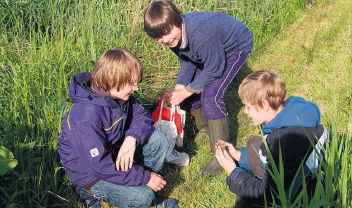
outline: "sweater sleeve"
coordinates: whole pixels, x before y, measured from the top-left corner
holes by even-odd
[[[129,115],[128,121],[129,121],[126,132],[125,131],[125,136],[131,136],[137,139],[137,143],[140,144],[144,144],[147,142],[154,131],[155,130],[152,119],[149,113],[140,105],[136,99],[132,97],[132,103],[129,110]]]
[[[202,72],[190,83],[190,87],[195,90],[203,90],[205,86],[209,85],[222,76],[224,72],[226,63],[226,57],[225,52],[219,40],[215,38],[210,38],[203,43],[203,44],[199,46],[197,52],[200,59],[204,61],[204,67]]]
[[[73,142],[83,158],[89,162],[89,168],[97,178],[102,179],[109,182],[120,185],[131,186],[137,186],[145,184],[150,180],[150,171],[146,170],[141,166],[135,164],[126,172],[121,171],[117,171],[115,167],[115,162],[113,159],[112,152],[106,148],[107,144],[106,136],[100,125],[101,121],[98,116],[92,116],[92,120],[88,123],[84,123],[80,121],[72,123],[72,128],[75,128],[74,135],[75,140]]]
[[[259,203],[264,201],[264,193],[266,185],[265,182],[266,179],[260,179],[249,173],[238,168],[237,168],[227,177],[226,181],[228,186],[231,191],[232,192],[242,199],[253,202],[254,203]]]
[[[181,57],[179,57],[179,58],[181,65],[181,66],[178,73],[178,77],[176,83],[176,84],[180,84],[185,86],[189,85],[194,76],[197,66],[194,64],[189,60],[187,60]]]

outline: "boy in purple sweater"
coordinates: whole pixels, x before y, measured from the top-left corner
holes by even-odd
[[[195,12],[183,14],[178,10],[174,4],[169,1],[156,1],[147,8],[144,18],[144,28],[147,34],[161,44],[168,46],[179,58],[181,65],[175,87],[164,95],[169,101],[172,104],[178,105],[184,101],[191,103],[191,113],[195,118],[196,124],[199,131],[208,133],[210,139],[211,149],[214,154],[214,144],[220,139],[229,141],[228,116],[223,99],[224,94],[235,76],[251,52],[253,43],[253,38],[251,33],[245,25],[239,21],[225,14],[217,12]],[[221,169],[216,159],[214,158],[202,168],[202,175],[213,175],[219,172]]]
[[[63,120],[61,133],[58,140],[58,150],[60,157],[60,161],[72,183],[76,185],[80,196],[88,207],[100,207],[99,201],[105,201],[110,205],[122,208],[143,207],[149,207],[155,197],[154,192],[162,189],[166,183],[165,179],[157,173],[162,167],[169,148],[166,136],[161,132],[154,129],[150,116],[131,94],[138,90],[137,85],[141,78],[142,66],[136,57],[127,50],[120,48],[115,48],[105,52],[98,60],[92,72],[81,73],[74,76],[70,85],[70,96],[74,104]],[[177,207],[177,201],[173,199],[157,199],[157,207]]]

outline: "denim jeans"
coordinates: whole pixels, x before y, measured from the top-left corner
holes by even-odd
[[[149,186],[144,185],[132,187],[119,185],[108,182],[103,180],[99,180],[89,191],[80,189],[91,197],[99,198],[99,200],[107,203],[111,206],[116,206],[120,208],[138,208],[149,207],[153,200],[155,196],[153,190],[148,187]],[[150,168],[153,172],[158,172],[162,169],[165,159],[169,144],[165,134],[160,131],[156,130],[151,136],[147,144],[143,148],[143,159],[144,165]],[[85,195],[82,196],[82,191],[80,194],[81,198],[88,197]]]

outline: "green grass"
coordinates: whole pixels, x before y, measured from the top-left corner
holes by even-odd
[[[57,151],[57,137],[60,131],[61,119],[71,105],[68,99],[68,80],[77,72],[90,71],[98,56],[105,50],[118,46],[128,48],[141,59],[145,69],[144,77],[138,97],[143,104],[154,104],[157,98],[167,89],[172,87],[177,75],[178,63],[177,58],[166,48],[157,44],[145,35],[142,29],[143,11],[150,2],[145,0],[131,1],[95,1],[45,0],[17,1],[0,0],[0,111],[2,116],[0,122],[0,144],[11,149],[19,162],[16,168],[4,176],[0,177],[0,207],[79,207],[73,186],[67,178],[59,162]],[[286,82],[289,95],[299,95],[315,102],[321,107],[323,124],[332,128],[336,139],[329,161],[329,173],[325,187],[321,187],[320,192],[330,204],[345,207],[351,206],[351,173],[347,171],[351,166],[351,142],[352,123],[350,118],[352,110],[351,39],[351,3],[346,0],[313,2],[314,7],[311,11],[306,9],[307,0],[278,1],[270,0],[233,1],[221,0],[194,0],[186,1],[176,0],[175,3],[185,12],[197,10],[222,11],[243,21],[251,30],[255,37],[255,46],[250,59],[227,93],[226,99],[232,127],[231,135],[239,146],[244,145],[249,135],[258,134],[258,129],[252,126],[241,110],[236,91],[239,82],[247,74],[258,69],[269,69],[281,75]],[[201,177],[198,170],[211,156],[207,138],[194,140],[195,129],[191,119],[188,119],[186,151],[191,155],[191,165],[182,169],[167,165],[164,170],[168,183],[167,188],[159,194],[179,198],[181,207],[230,207],[234,200],[234,196],[227,188],[224,174],[214,177]],[[337,200],[333,199],[333,193],[338,193]]]

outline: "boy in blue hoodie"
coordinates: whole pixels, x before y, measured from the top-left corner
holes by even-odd
[[[228,15],[218,12],[194,12],[182,14],[171,1],[155,1],[146,9],[144,19],[144,28],[147,34],[161,44],[168,46],[179,58],[181,65],[175,87],[164,95],[173,104],[177,105],[185,101],[191,105],[191,113],[194,117],[199,132],[208,133],[212,152],[214,153],[214,145],[220,139],[229,141],[228,120],[228,116],[223,99],[225,92],[239,70],[245,62],[251,51],[253,46],[253,39],[252,34],[246,26],[238,20]],[[202,175],[216,175],[221,169],[216,159],[214,158],[202,168]]]
[[[243,81],[239,87],[239,96],[244,105],[244,113],[251,118],[254,125],[260,125],[264,138],[257,136],[249,139],[245,148],[235,149],[233,145],[227,142],[220,140],[216,145],[216,157],[228,176],[226,181],[231,191],[237,195],[237,199],[235,207],[255,207],[264,205],[264,195],[266,195],[266,200],[270,204],[277,191],[276,185],[268,170],[272,170],[273,165],[270,161],[268,152],[262,139],[265,140],[273,157],[276,167],[279,167],[279,158],[281,153],[283,162],[284,188],[289,195],[289,189],[292,184],[291,199],[300,191],[302,184],[302,175],[299,174],[297,180],[293,180],[297,171],[302,172],[301,165],[303,160],[303,168],[306,179],[308,190],[311,194],[314,189],[315,180],[314,175],[319,167],[319,160],[320,154],[328,138],[328,132],[320,123],[320,112],[318,107],[315,103],[307,101],[300,97],[290,97],[284,101],[286,94],[285,84],[277,75],[269,71],[257,71],[247,76]],[[278,199],[274,203],[280,203]]]
[[[88,207],[100,207],[100,201],[105,201],[110,205],[122,208],[141,207],[149,207],[155,197],[154,192],[162,189],[166,183],[165,179],[158,174],[163,165],[169,148],[166,136],[159,131],[155,131],[150,116],[132,95],[138,88],[137,84],[141,80],[142,66],[136,57],[127,50],[120,48],[116,48],[107,51],[100,57],[91,73],[81,73],[74,76],[70,85],[70,96],[74,104],[63,120],[61,133],[58,140],[58,150],[60,157],[60,161],[72,183],[77,185],[80,196]],[[177,201],[173,199],[158,200],[156,204],[160,207],[177,207]]]

